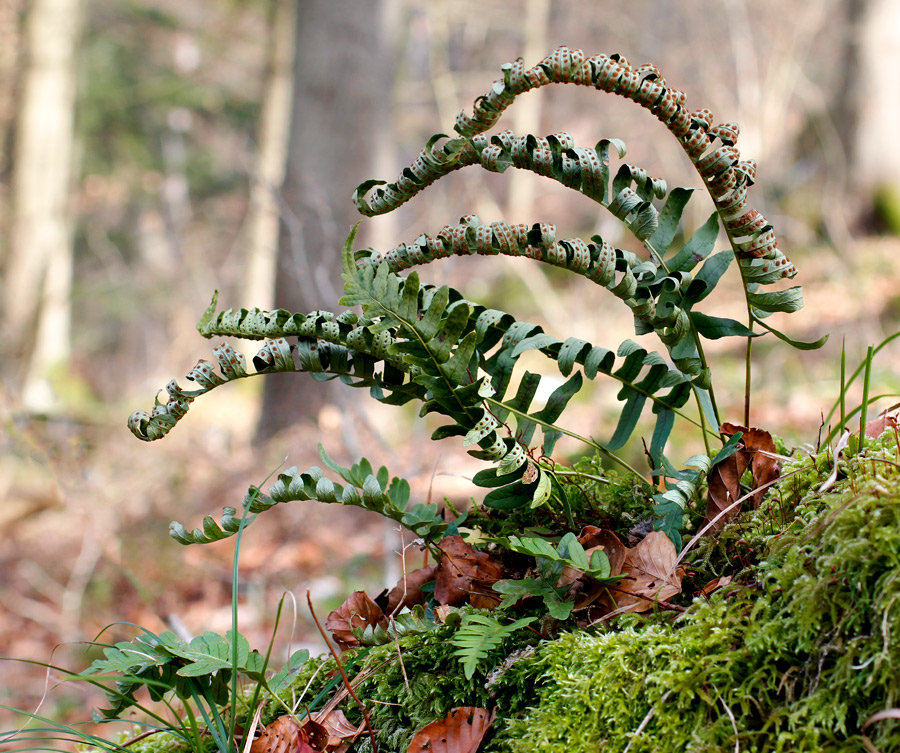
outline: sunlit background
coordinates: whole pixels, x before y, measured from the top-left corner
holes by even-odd
[[[343,464],[364,456],[408,477],[417,499],[465,501],[476,492],[467,480],[480,466],[456,442],[427,443],[430,426],[361,392],[313,385],[303,374],[251,380],[221,388],[198,402],[167,438],[148,446],[124,427],[133,409],[150,409],[157,391],[209,355],[212,346],[193,329],[216,289],[221,305],[337,309],[339,249],[356,216],[350,200],[354,186],[371,177],[393,180],[432,134],[451,130],[458,111],[486,91],[504,63],[522,56],[530,67],[560,44],[655,63],[693,108],[708,107],[720,122],[739,121],[741,155],[758,160],[753,203],[779,232],[781,247],[799,268],[807,308],[771,321],[801,340],[832,336],[822,351],[795,352],[768,337],[755,346],[752,422],[784,437],[789,447],[815,443],[823,415],[837,397],[842,340],[854,368],[867,346],[900,329],[900,5],[891,0],[0,0],[0,655],[84,669],[94,654],[84,645],[110,623],[130,623],[189,634],[230,628],[232,541],[185,549],[167,536],[169,520],[196,526],[282,466],[316,464],[318,441]],[[240,554],[240,630],[263,649],[273,631],[278,600],[289,596],[276,646],[318,641],[305,605],[308,588],[322,617],[354,589],[376,592],[396,581],[405,544],[397,530],[356,510],[297,503],[262,517],[245,534]],[[613,216],[585,198],[529,173],[457,172],[389,216],[363,221],[361,243],[384,250],[476,212],[484,221],[555,222],[563,237],[597,234],[631,247]],[[419,271],[432,282],[449,282],[552,333],[613,347],[633,333],[629,311],[583,282],[517,259],[448,260]],[[552,87],[523,96],[500,123],[520,134],[567,130],[588,147],[601,138],[624,138],[629,159],[670,184],[701,186],[679,146],[658,122],[634,104],[584,88]],[[0,661],[0,704],[34,710],[59,676],[17,661]],[[720,407],[733,422],[742,420],[744,347],[719,340],[711,350]],[[609,436],[615,389],[598,384],[568,424],[582,434]],[[83,686],[55,686],[40,712],[75,721],[99,700]],[[899,345],[878,354],[872,389],[898,392]],[[715,314],[740,317],[737,280],[726,281],[711,302]],[[706,220],[712,205],[699,193],[686,215],[691,230]],[[102,640],[130,640],[133,625],[112,625]],[[686,457],[693,439],[674,436],[672,457]],[[0,731],[22,720],[0,710]]]

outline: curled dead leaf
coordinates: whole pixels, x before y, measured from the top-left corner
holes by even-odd
[[[579,534],[578,540],[585,549],[588,556],[599,547],[605,552],[610,563],[610,575],[616,575],[621,572],[628,548],[614,532],[608,529],[603,529],[593,526],[585,526]]]
[[[484,736],[494,720],[494,714],[478,707],[458,707],[451,710],[447,716],[429,724],[415,734],[406,753],[476,753]]]
[[[425,603],[426,599],[425,593],[421,591],[421,586],[435,579],[436,566],[426,566],[404,574],[395,586],[388,592],[386,614],[393,615],[405,607],[412,607],[416,605]]]
[[[355,591],[340,607],[329,614],[325,624],[326,629],[330,631],[338,643],[345,648],[350,646],[359,645],[360,642],[353,632],[353,629],[379,625],[386,628],[387,620],[381,608],[371,600],[364,591]]]
[[[877,438],[883,433],[890,428],[896,428],[898,425],[898,414],[896,410],[896,405],[885,410],[875,418],[866,422],[865,433],[867,437]]]
[[[741,431],[741,449],[713,466],[709,475],[706,520],[710,521],[726,511],[709,530],[718,530],[739,514],[742,505],[734,505],[742,496],[740,481],[745,471],[750,468],[752,477],[752,490],[759,490],[750,497],[750,507],[755,510],[762,501],[766,485],[778,478],[780,472],[775,455],[777,449],[770,433],[764,430],[725,423],[720,426],[720,433],[729,437]]]
[[[723,577],[715,578],[707,583],[700,589],[700,593],[706,597],[715,591],[728,585],[732,582],[733,576],[725,576]]]
[[[595,551],[604,551],[610,563],[610,575],[618,575],[621,571],[628,549],[614,532],[594,526],[585,526],[578,537],[578,541],[584,548],[589,561]],[[576,609],[581,609],[594,602],[606,592],[606,587],[583,573],[567,565],[562,572],[556,587],[562,587],[572,584],[574,590],[569,592],[574,597]]]
[[[327,740],[325,749],[329,751],[335,751],[344,743],[354,742],[362,733],[365,727],[364,723],[357,726],[350,723],[341,709],[335,709],[330,711],[319,712],[313,715],[314,720],[326,731]]]
[[[489,554],[475,551],[460,535],[450,535],[441,540],[439,544],[441,555],[435,574],[435,599],[440,605],[459,606],[467,602],[478,608],[493,608],[500,600],[500,595],[491,590],[491,586],[501,578],[502,570]]]

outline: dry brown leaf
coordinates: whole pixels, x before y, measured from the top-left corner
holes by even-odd
[[[317,753],[316,749],[309,745],[309,738],[303,727],[290,715],[284,715],[276,719],[262,731],[261,735],[251,744],[249,753]]]
[[[577,538],[584,548],[589,561],[594,551],[604,551],[610,563],[610,575],[620,574],[628,549],[614,532],[594,526],[586,526]],[[577,569],[567,566],[562,571],[557,587],[563,587],[574,583],[576,610],[596,601],[606,591],[606,587]]]
[[[628,548],[615,533],[608,529],[603,529],[593,526],[585,526],[577,539],[585,549],[588,556],[599,547],[605,552],[610,563],[610,575],[616,575],[621,572]]]
[[[710,521],[724,511],[728,510],[713,526],[710,530],[718,530],[737,515],[743,505],[733,505],[742,495],[740,488],[740,478],[749,467],[752,475],[752,489],[759,490],[750,497],[750,507],[755,510],[762,501],[764,494],[764,487],[779,476],[777,460],[769,455],[776,453],[776,447],[770,433],[762,429],[745,427],[724,422],[720,427],[720,433],[729,437],[738,432],[742,433],[741,442],[742,448],[713,467],[709,474],[706,520]]]
[[[889,428],[896,428],[898,424],[897,412],[891,413],[892,408],[888,408],[876,418],[866,422],[865,433],[867,437],[877,438]]]
[[[641,612],[653,609],[656,601],[666,601],[681,592],[682,570],[679,568],[669,575],[677,559],[677,552],[671,540],[662,531],[654,531],[639,542],[637,546],[627,551],[621,572],[626,576],[610,588],[615,598],[615,608],[620,612]]]
[[[476,608],[492,608],[500,602],[500,595],[491,590],[491,586],[501,578],[502,571],[499,565],[486,553],[476,551],[458,535],[450,535],[441,540],[439,547],[442,553],[435,574],[435,599],[440,605],[459,606],[469,601]]]
[[[707,583],[700,589],[700,593],[707,596],[715,591],[728,585],[731,583],[733,576],[726,576],[722,577],[716,578]]]
[[[345,647],[359,645],[359,641],[353,633],[353,629],[376,625],[387,626],[387,620],[381,608],[371,600],[364,591],[355,591],[340,607],[329,614],[325,624],[326,629],[330,631],[341,646]]]
[[[401,609],[425,603],[426,599],[425,594],[421,590],[421,586],[435,579],[436,566],[425,566],[409,573],[405,573],[394,588],[389,591],[386,611],[387,615],[393,615]]]
[[[327,750],[331,753],[336,753],[343,742],[354,742],[366,727],[364,723],[357,727],[349,722],[341,709],[330,710],[312,714],[315,721],[323,727],[327,735]]]
[[[476,753],[485,734],[494,720],[494,714],[478,707],[458,707],[451,710],[446,717],[429,724],[414,735],[406,753]]]

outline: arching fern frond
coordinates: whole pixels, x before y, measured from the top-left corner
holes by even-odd
[[[745,286],[754,284],[754,275],[770,281],[793,277],[797,270],[778,248],[774,230],[762,214],[748,205],[747,193],[756,176],[756,161],[742,160],[736,145],[740,128],[733,122],[714,124],[714,115],[707,109],[688,111],[684,92],[668,86],[657,68],[650,64],[634,67],[619,54],[585,56],[583,51],[562,46],[528,70],[521,58],[502,66],[502,78],[494,82],[486,94],[476,100],[472,116],[459,112],[455,128],[459,136],[450,140],[444,133],[432,137],[412,165],[404,170],[396,182],[368,181],[359,186],[354,197],[361,213],[371,215],[392,211],[441,177],[464,166],[479,163],[488,169],[501,171],[511,164],[548,175],[606,204],[604,158],[612,141],[600,141],[593,151],[575,147],[566,133],[540,139],[533,136],[516,137],[507,130],[487,140],[483,134],[492,127],[519,95],[552,83],[568,83],[595,88],[627,98],[653,113],[677,139],[709,191],[741,267]],[[645,175],[628,167],[618,180],[627,181]],[[621,196],[618,212],[636,200],[625,195]],[[613,185],[613,202],[621,195],[622,183]],[[749,302],[755,313],[769,313]]]

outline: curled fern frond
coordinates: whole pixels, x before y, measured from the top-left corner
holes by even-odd
[[[599,236],[594,235],[590,243],[578,238],[557,240],[556,226],[546,223],[508,225],[504,222],[482,224],[476,215],[467,215],[457,226],[446,225],[434,238],[423,234],[413,244],[402,244],[382,254],[369,250],[357,252],[357,264],[377,268],[385,264],[392,273],[454,255],[503,255],[529,258],[572,271],[609,290],[628,305],[640,323],[659,334],[664,343],[674,343],[683,338],[691,328],[683,298],[691,281],[688,265],[682,264],[670,274],[667,267],[650,260],[641,260],[631,252],[613,247]],[[715,241],[715,237],[691,254],[694,264],[703,259]]]
[[[449,140],[443,133],[432,138],[412,165],[404,170],[396,182],[368,181],[359,186],[354,196],[359,211],[367,216],[392,211],[447,173],[478,162],[488,169],[501,171],[511,164],[548,175],[606,204],[604,158],[600,145],[614,142],[600,142],[594,150],[576,149],[567,134],[557,134],[542,139],[533,136],[515,137],[508,130],[487,140],[483,134],[491,128],[519,95],[552,83],[568,83],[595,88],[630,99],[655,115],[677,139],[710,193],[741,268],[745,285],[764,284],[795,276],[797,270],[778,248],[775,231],[763,215],[748,205],[747,193],[756,178],[756,162],[742,159],[736,145],[740,128],[733,122],[717,124],[709,109],[688,110],[684,92],[670,87],[654,65],[632,66],[624,56],[599,54],[588,57],[581,50],[560,47],[535,66],[527,69],[521,58],[502,66],[502,75],[485,94],[476,100],[472,116],[460,111],[455,127],[458,137]],[[616,211],[636,210],[639,203],[649,200],[638,193],[637,199],[615,191],[614,203],[621,195]],[[622,181],[645,177],[643,173],[629,168],[631,175],[623,174]]]
[[[248,515],[244,523],[245,528],[257,514],[267,511],[276,505],[296,501],[315,501],[359,507],[372,511],[404,525],[410,498],[410,487],[406,480],[390,476],[386,466],[375,471],[369,461],[364,458],[349,468],[343,468],[330,459],[320,444],[319,449],[323,461],[328,468],[338,474],[346,484],[335,483],[316,465],[302,472],[293,466],[279,475],[266,494],[252,486],[242,501]],[[179,522],[170,523],[170,535],[182,544],[199,544],[215,542],[234,535],[240,529],[241,521],[234,508],[225,507],[220,527],[210,515],[204,518],[202,527],[189,531]]]

